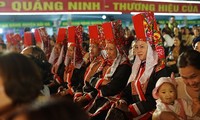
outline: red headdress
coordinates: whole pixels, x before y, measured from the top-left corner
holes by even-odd
[[[34,37],[33,33],[32,32],[28,32],[28,31],[24,33],[24,47],[25,47],[29,46],[34,45],[35,38]]]
[[[6,34],[7,43],[11,43],[12,39],[12,35],[15,33],[8,33],[10,34]]]
[[[124,52],[123,48],[125,44],[124,37],[124,29],[122,28],[122,24],[120,20],[116,20],[118,21],[107,22],[102,24],[103,29],[105,36],[105,41],[111,43],[115,44],[117,47],[120,53],[124,53]]]
[[[19,35],[21,34],[16,34],[18,33],[15,34],[12,36],[13,40],[13,44],[18,44],[22,39],[23,38]]]
[[[58,32],[56,43],[61,45],[61,49],[60,54],[59,56],[56,64],[59,66],[63,61],[65,52],[64,51],[64,42],[66,39],[66,33],[67,29],[65,28],[60,28],[59,27]]]
[[[158,63],[156,71],[158,71],[164,68],[165,66],[165,56],[164,49],[161,37],[159,30],[157,30],[157,26],[155,17],[153,12],[148,12],[144,13],[138,14],[132,17],[133,22],[136,34],[137,40],[139,40],[148,41],[154,50],[157,52],[159,60]]]
[[[90,40],[90,44],[99,44],[99,39],[98,41],[99,35],[98,33],[99,33],[98,29],[98,25],[92,25],[88,27]]]
[[[68,46],[70,46],[71,45],[75,47],[76,45],[76,27],[75,26],[71,26],[69,27],[68,28]]]
[[[48,35],[45,28],[43,27],[41,27],[37,29],[36,28],[34,34],[36,42],[36,43],[40,42],[39,43],[46,41],[48,41]]]
[[[16,33],[17,34],[11,33],[6,35],[7,43],[11,43],[11,45],[17,45],[22,39],[20,35]]]
[[[88,27],[90,40],[90,44],[98,44],[98,46],[102,49],[104,49],[105,45],[105,36],[101,25],[92,25]]]
[[[65,39],[66,41],[67,33],[67,29],[65,28],[59,28],[56,42],[57,43],[63,44],[64,42]]]
[[[60,63],[61,63],[63,59],[62,59],[64,52],[64,48],[63,44],[65,39],[66,39],[66,30],[68,29],[64,28],[59,28],[58,31],[56,40],[56,44],[52,50],[50,55],[49,62],[49,63],[53,64],[57,63],[55,64],[60,65]],[[61,49],[59,55],[58,53],[54,53],[58,51],[55,49]],[[57,60],[57,61],[54,60],[58,59]],[[56,48],[57,47],[59,48]]]
[[[36,45],[40,47],[45,53],[47,56],[48,58],[51,51],[50,44],[49,42],[51,42],[49,40],[49,36],[45,28],[43,27],[41,27],[37,29],[36,28],[34,34]]]
[[[41,44],[42,40],[39,29],[35,29],[34,35],[35,37],[36,42],[40,42]]]
[[[75,26],[77,27],[73,26],[69,26],[71,27],[68,27],[68,46],[74,46],[75,48],[74,64],[82,62],[83,58],[82,45],[83,36],[82,33],[83,35],[83,30],[82,26]],[[67,54],[65,60],[65,65],[67,65]]]

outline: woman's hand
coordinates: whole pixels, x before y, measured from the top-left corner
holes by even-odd
[[[58,95],[64,96],[68,94],[69,94],[69,89],[67,89],[62,86],[58,88],[57,96]]]
[[[52,67],[51,72],[54,74],[56,74],[58,70],[58,65],[56,64],[55,63]]]
[[[115,103],[115,107],[125,112],[129,112],[127,103],[123,100],[120,100]]]
[[[87,101],[86,97],[84,96],[80,96],[76,98],[75,101],[75,102],[80,103]]]

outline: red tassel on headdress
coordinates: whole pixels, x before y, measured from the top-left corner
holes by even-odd
[[[66,35],[67,29],[65,28],[59,28],[57,38],[56,43],[61,43],[62,45],[65,39],[66,39]]]

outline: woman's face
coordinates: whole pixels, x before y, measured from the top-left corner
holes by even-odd
[[[187,87],[194,91],[198,92],[199,90],[200,92],[200,70],[197,69],[191,66],[187,66],[183,68],[179,68],[179,71],[180,75],[182,78]]]
[[[59,55],[61,50],[61,45],[59,44],[55,44],[54,50],[56,55]]]
[[[67,52],[67,56],[71,58],[73,58],[74,54],[74,47],[73,46],[69,46]]]
[[[97,44],[90,44],[90,53],[93,57],[97,57],[100,53],[100,50]]]
[[[146,60],[147,53],[148,47],[147,43],[144,41],[138,40],[137,42],[136,40],[135,49],[136,56],[137,54],[138,56],[141,61]]]
[[[116,58],[117,56],[117,49],[115,45],[111,43],[106,43],[106,49],[105,47],[106,50],[108,59],[112,60]]]
[[[199,34],[200,34],[198,29],[197,28],[193,30],[194,34],[194,36],[199,36]]]
[[[185,31],[186,34],[188,35],[190,32],[191,31],[187,28]]]
[[[178,37],[174,37],[174,46],[180,46],[180,41]]]

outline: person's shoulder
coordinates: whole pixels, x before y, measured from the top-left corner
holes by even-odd
[[[175,78],[177,85],[178,98],[182,98],[186,99],[187,97],[187,95],[185,91],[185,83],[183,81],[181,77],[176,77],[178,78]]]
[[[180,77],[176,77],[175,79],[177,83],[178,84],[182,84],[183,82],[182,78]]]

